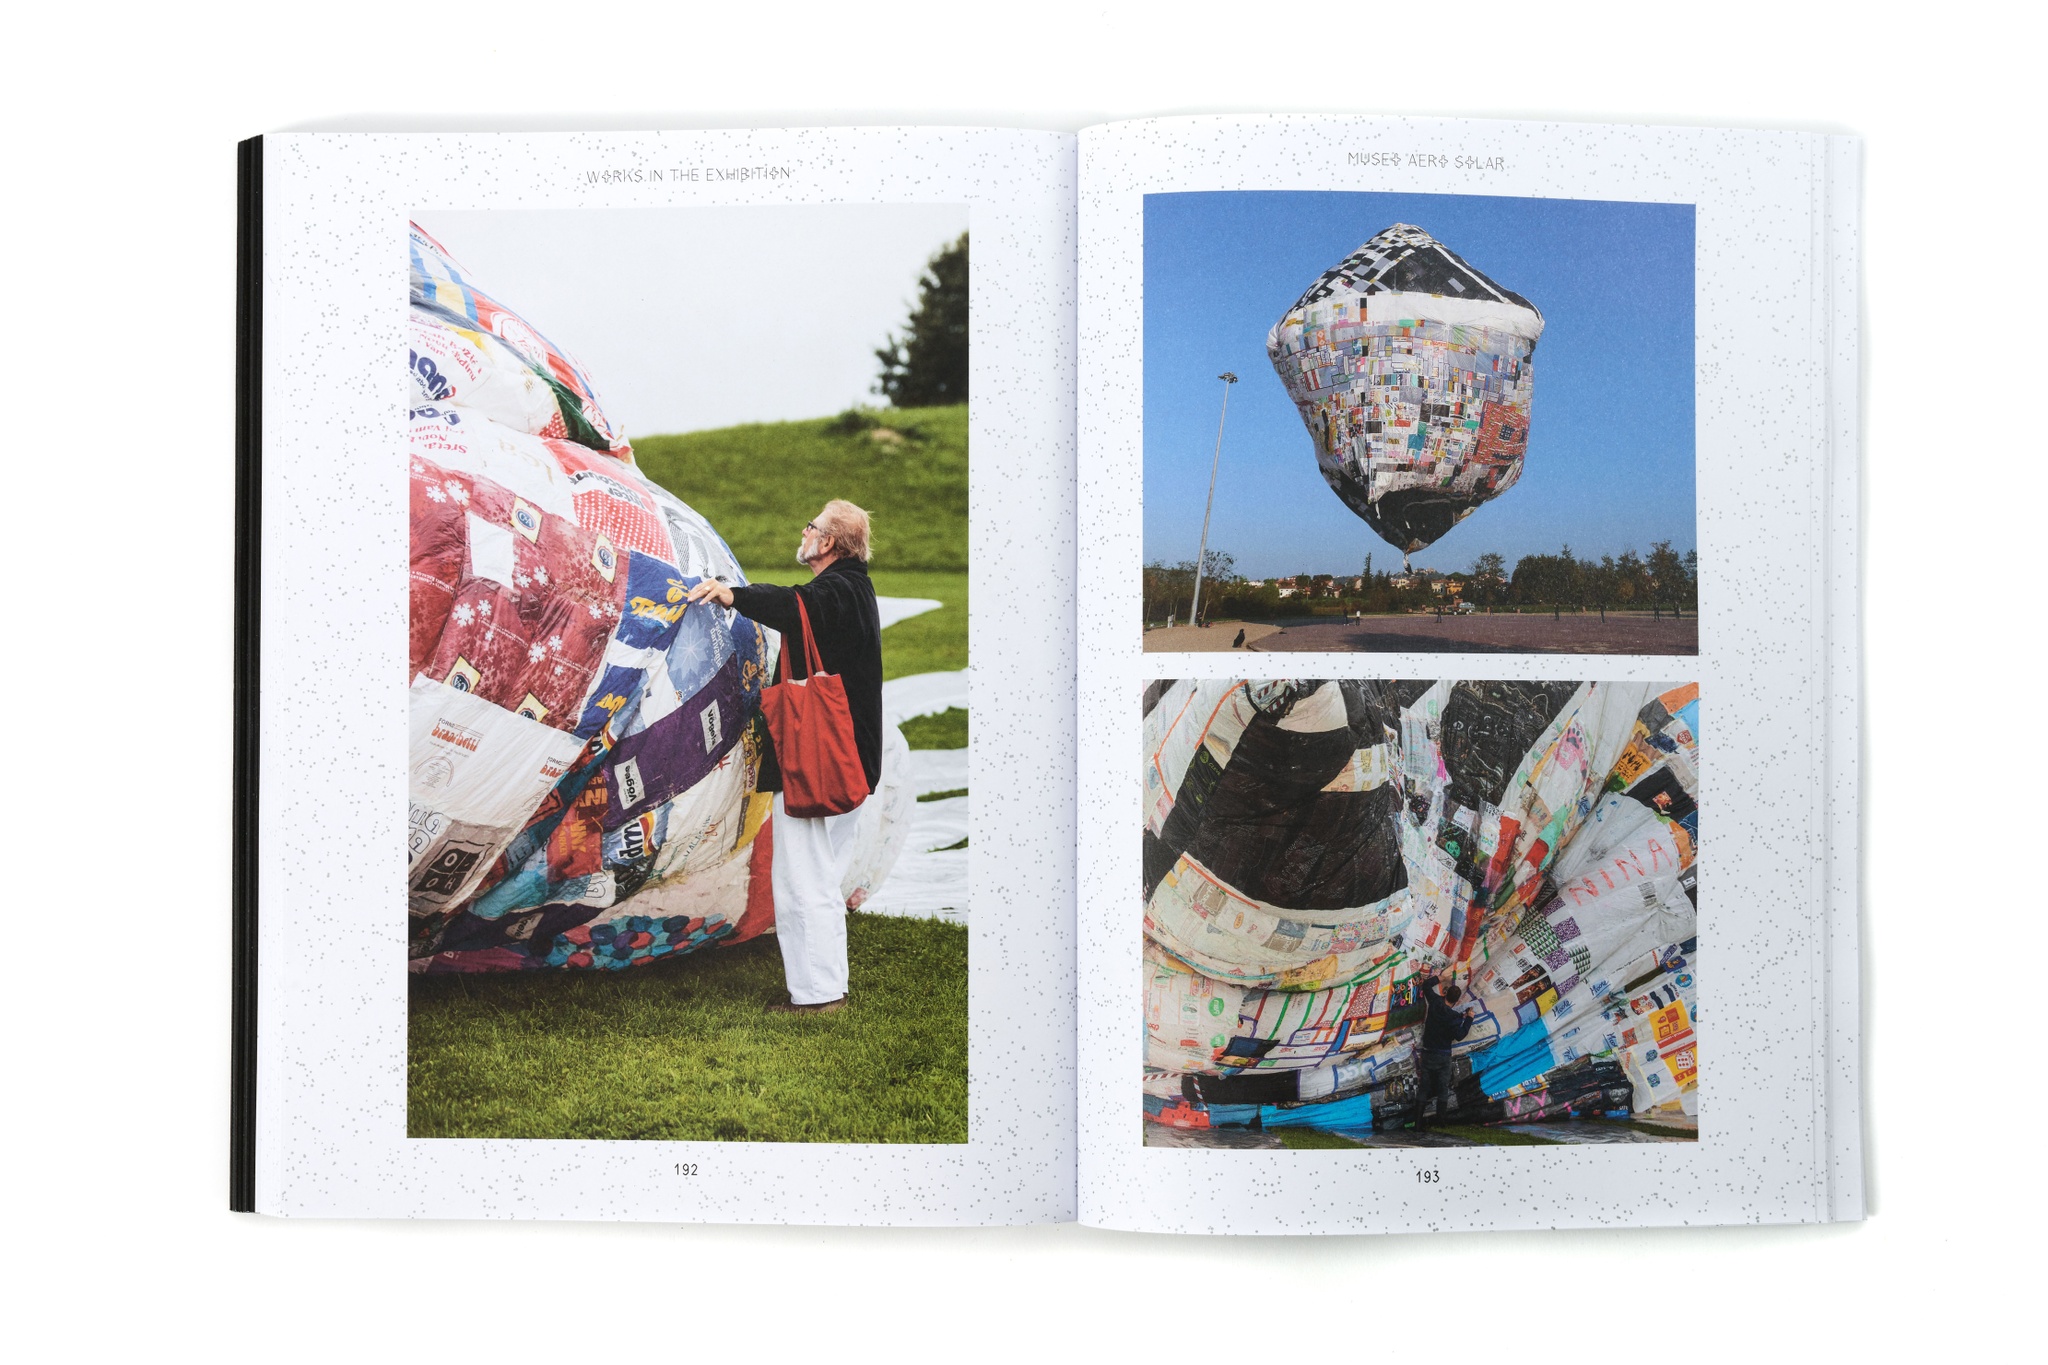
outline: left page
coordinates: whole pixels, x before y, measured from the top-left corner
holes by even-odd
[[[622,134],[271,135],[244,149],[244,608],[242,721],[254,766],[238,809],[240,924],[254,976],[238,999],[240,1206],[273,1214],[979,1225],[1071,1219],[1074,1208],[1071,637],[1074,139],[999,130],[875,128]],[[795,657],[798,602],[846,699],[855,800],[805,797],[812,773],[768,732],[763,697]]]

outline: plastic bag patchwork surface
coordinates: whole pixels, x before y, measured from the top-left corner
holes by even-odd
[[[1145,1024],[1148,1115],[1183,1126],[1250,1121],[1275,1105],[1314,1107],[1374,1095],[1372,1102],[1305,1115],[1290,1107],[1257,1122],[1353,1128],[1411,1118],[1423,969],[1461,973],[1474,1026],[1458,1046],[1461,1112],[1469,1122],[1515,1122],[1672,1105],[1694,1113],[1699,1064],[1697,966],[1699,689],[1595,682],[1182,681],[1148,688],[1145,719]]]
[[[1545,323],[1533,304],[1491,280],[1419,227],[1395,223],[1321,275],[1270,330],[1267,354],[1313,439],[1319,467],[1331,489],[1381,537],[1405,553],[1425,548],[1519,479],[1529,436],[1534,375],[1533,354]]]
[[[411,535],[408,664],[412,702],[408,893],[414,970],[621,969],[676,955],[772,928],[766,800],[754,792],[761,750],[759,694],[776,661],[777,637],[731,612],[685,602],[688,589],[708,577],[746,581],[728,547],[703,517],[639,473],[624,435],[605,413],[589,376],[565,351],[483,289],[417,226],[410,235],[411,307],[406,334]],[[882,790],[864,808],[849,895],[877,888],[902,846],[908,796],[889,780],[906,766],[902,737],[891,728]]]

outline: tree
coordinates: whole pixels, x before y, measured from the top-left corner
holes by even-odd
[[[931,257],[919,282],[919,296],[900,336],[891,332],[886,345],[873,353],[883,364],[874,390],[896,407],[937,406],[969,401],[969,265],[968,234],[964,233]]]
[[[1562,547],[1558,558],[1560,563],[1556,593],[1552,600],[1553,607],[1564,605],[1575,605],[1583,607],[1585,591],[1585,563],[1575,556],[1570,546],[1566,544]]]
[[[1147,621],[1180,615],[1189,608],[1194,578],[1194,562],[1190,560],[1172,564],[1155,561],[1144,566],[1143,577],[1144,614]]]
[[[1628,606],[1648,596],[1647,578],[1641,560],[1631,545],[1625,549],[1615,563],[1615,598],[1622,606]]]
[[[1498,601],[1507,578],[1507,572],[1504,557],[1498,553],[1488,552],[1478,556],[1472,566],[1471,577],[1479,593],[1489,606]]]
[[[1674,605],[1683,601],[1687,595],[1688,580],[1682,558],[1673,549],[1670,541],[1653,542],[1647,562],[1647,571],[1658,603]]]

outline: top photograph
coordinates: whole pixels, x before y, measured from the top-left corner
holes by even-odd
[[[1144,650],[1696,656],[1699,647],[1694,344],[1695,221],[1691,204],[1352,192],[1215,192],[1148,195],[1144,205]]]

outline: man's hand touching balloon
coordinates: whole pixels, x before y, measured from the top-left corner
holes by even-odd
[[[714,578],[707,578],[689,590],[686,600],[690,603],[715,602],[721,607],[730,608],[733,602],[733,595],[730,586]]]

